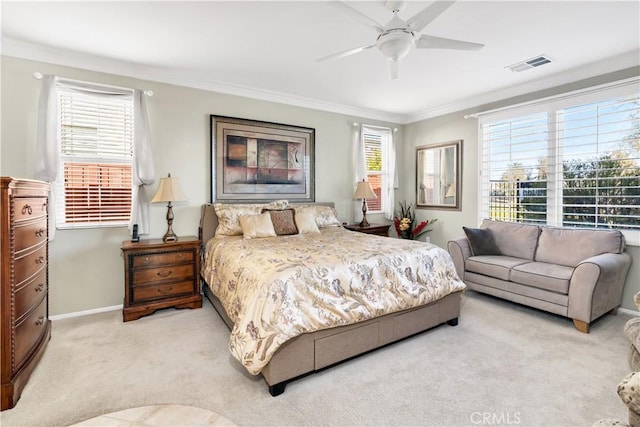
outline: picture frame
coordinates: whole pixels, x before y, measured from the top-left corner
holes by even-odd
[[[462,180],[462,169],[461,165],[463,140],[456,140],[443,143],[416,147],[416,208],[424,208],[446,210],[461,210]]]
[[[258,202],[285,199],[295,202],[315,202],[315,129],[305,127],[239,118],[210,115],[211,135],[211,201]]]

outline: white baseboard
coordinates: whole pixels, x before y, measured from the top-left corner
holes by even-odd
[[[622,308],[618,308],[618,312],[623,312],[621,313],[628,314],[634,316],[640,316],[640,311],[628,309]]]
[[[77,312],[63,314],[50,316],[50,320],[54,321],[68,318],[79,317],[94,314],[111,311],[122,310],[124,305],[120,304],[121,305],[117,305],[88,310],[81,311]]]

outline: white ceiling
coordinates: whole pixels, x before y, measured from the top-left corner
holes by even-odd
[[[327,1],[137,2],[119,1],[87,2],[2,2],[2,53],[7,55],[288,103],[401,123],[405,123],[633,66],[640,65],[640,1],[484,1],[462,0],[453,5],[423,30],[424,34],[486,44],[481,51],[414,50],[401,61],[399,80],[388,80],[385,58],[374,48],[348,57],[322,62],[316,59],[344,50],[374,43],[378,33],[358,22],[340,7]],[[353,1],[350,5],[384,25],[392,17],[381,1],[367,2]],[[505,67],[541,54],[552,57],[552,63],[520,73],[510,72]],[[406,20],[432,2],[410,1],[399,15]]]

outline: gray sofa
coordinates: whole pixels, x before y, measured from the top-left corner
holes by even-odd
[[[448,241],[448,249],[459,275],[470,289],[571,318],[579,331],[589,333],[590,322],[609,312],[614,312],[621,303],[624,285],[631,263],[631,256],[624,251],[625,245],[624,236],[620,231],[608,230],[558,228],[489,220],[484,220],[479,229],[465,229],[466,237]]]

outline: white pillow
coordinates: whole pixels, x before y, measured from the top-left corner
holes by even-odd
[[[336,216],[335,210],[333,207],[320,205],[303,205],[295,207],[296,215],[297,216],[299,212],[310,212],[315,218],[316,223],[319,228],[328,227],[340,226],[342,225]]]
[[[256,215],[243,215],[239,216],[239,223],[240,223],[244,239],[249,239],[267,237],[275,237],[276,233],[273,226],[269,212]]]
[[[243,234],[238,218],[242,215],[256,215],[261,213],[263,209],[284,209],[288,204],[288,200],[278,200],[269,203],[239,204],[215,203],[214,207],[218,221],[218,225],[215,232],[215,237],[220,237],[238,235]]]
[[[307,210],[302,210],[297,212],[294,217],[296,225],[298,229],[298,234],[315,233],[320,233],[315,218],[315,214]]]

